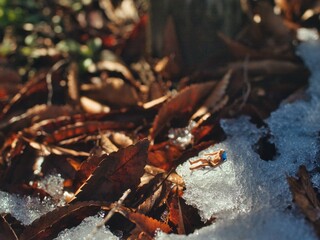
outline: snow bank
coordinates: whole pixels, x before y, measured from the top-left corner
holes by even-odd
[[[103,217],[98,215],[90,217],[84,219],[81,224],[76,227],[62,231],[59,235],[55,240],[87,240],[85,239],[92,240],[116,240],[119,238],[114,235],[105,227],[104,226],[99,229],[93,234],[94,229],[96,229],[96,227],[102,220],[103,222]]]
[[[318,166],[317,160],[319,149],[320,111],[320,69],[318,64],[320,60],[320,44],[317,40],[313,42],[304,43],[299,46],[298,52],[312,72],[308,91],[309,99],[304,101],[299,101],[281,106],[277,111],[273,112],[267,122],[272,137],[271,141],[275,144],[278,151],[274,161],[263,161],[253,148],[256,142],[267,133],[267,129],[257,127],[251,123],[247,117],[231,120],[222,120],[221,124],[228,137],[225,141],[203,151],[191,160],[197,159],[208,153],[223,149],[227,151],[228,161],[222,164],[220,168],[190,171],[190,162],[185,163],[176,170],[182,176],[186,184],[186,190],[183,196],[187,203],[194,206],[198,209],[203,222],[213,217],[217,217],[217,221],[210,226],[203,228],[188,236],[187,239],[297,239],[317,239],[310,224],[305,221],[302,215],[292,202],[292,197],[286,179],[286,175],[295,175],[299,166],[303,164],[310,170]],[[173,239],[186,238],[181,236],[159,233],[156,239]],[[320,187],[320,178],[318,174],[312,177],[316,185]]]

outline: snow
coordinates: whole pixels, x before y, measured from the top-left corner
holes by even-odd
[[[58,201],[58,205],[65,205],[64,193],[63,188],[64,179],[62,178],[60,174],[50,174],[46,176],[43,179],[38,182],[38,188],[45,190],[57,203]]]
[[[103,221],[103,217],[98,215],[85,218],[80,225],[70,229],[67,229],[61,232],[55,240],[115,240],[120,239],[114,235],[104,226],[100,228],[94,233],[93,233],[96,228],[97,225],[102,221]]]
[[[221,126],[228,136],[226,140],[201,152],[198,156],[190,159],[191,161],[201,158],[207,153],[211,153],[223,148],[228,154],[228,160],[218,168],[209,168],[191,171],[189,161],[178,167],[177,171],[185,181],[186,189],[183,197],[187,203],[196,207],[203,221],[216,217],[217,221],[210,226],[203,228],[188,236],[187,239],[303,239],[317,239],[310,223],[306,221],[301,213],[292,202],[292,197],[286,179],[286,175],[295,175],[299,166],[303,164],[310,170],[318,166],[317,159],[319,152],[320,108],[320,69],[318,64],[320,60],[320,41],[302,43],[298,48],[298,52],[312,72],[308,89],[309,99],[280,106],[278,110],[272,113],[267,122],[269,129],[257,128],[248,117],[243,116],[237,119],[227,120],[221,120]],[[262,137],[266,135],[268,131],[272,136],[271,140],[275,145],[278,151],[274,161],[263,161],[254,150],[253,146]],[[178,239],[184,237],[172,234],[158,233],[157,239]],[[320,185],[320,176],[316,173],[313,177],[316,186]]]
[[[170,142],[175,145],[181,148],[181,149],[185,149],[188,145],[192,143],[194,137],[192,133],[192,129],[194,128],[196,124],[195,122],[191,120],[187,127],[183,128],[173,128],[169,130],[168,137]]]
[[[226,140],[200,152],[198,156],[188,159],[192,161],[204,157],[204,154],[209,153],[222,149],[227,152],[227,161],[215,168],[209,168],[190,170],[189,160],[178,167],[177,171],[185,181],[186,189],[183,197],[188,204],[195,206],[204,222],[214,217],[218,219],[213,224],[198,230],[186,237],[173,234],[157,233],[156,239],[217,239],[221,240],[236,239],[317,239],[311,225],[305,219],[301,212],[292,202],[292,197],[286,179],[287,175],[295,175],[300,165],[305,165],[309,171],[319,166],[320,94],[320,69],[318,64],[320,60],[320,41],[313,42],[303,43],[298,47],[298,54],[302,57],[312,73],[307,92],[310,97],[306,100],[300,100],[293,103],[281,105],[266,121],[269,128],[263,127],[259,128],[250,121],[249,117],[243,116],[237,119],[221,120],[221,125],[227,136]],[[47,212],[56,208],[57,203],[47,198],[41,201],[37,198],[20,196],[0,191],[0,213],[9,213],[26,225]],[[106,228],[102,226],[92,238],[92,233],[95,228],[102,220],[102,216],[87,217],[81,224],[74,228],[65,230],[56,238],[61,240],[72,239],[118,239]],[[255,151],[253,146],[266,134],[270,134],[271,140],[277,148],[277,153],[273,161],[263,161]],[[55,200],[62,196],[62,187],[63,179],[59,176],[49,175],[38,184],[48,191]],[[172,130],[169,134],[170,140],[183,148],[193,140],[189,130],[194,126],[190,125],[186,128]],[[320,174],[313,174],[312,180],[316,186],[320,186]]]
[[[64,199],[63,184],[64,180],[60,174],[49,174],[37,183],[39,188],[44,190],[53,198],[45,197],[42,201],[37,197],[32,197],[28,196],[24,197],[14,194],[10,194],[6,192],[0,191],[0,213],[9,213],[22,223],[22,224],[27,225],[31,224],[34,220],[40,217],[50,211],[54,210],[58,206],[63,206],[65,203]],[[31,186],[34,182],[30,182]]]
[[[36,197],[22,197],[14,194],[10,194],[2,191],[0,191],[0,213],[9,213],[23,224],[28,225],[32,223],[36,219],[40,217],[50,211],[54,210],[57,206],[50,198],[46,198],[42,201]]]

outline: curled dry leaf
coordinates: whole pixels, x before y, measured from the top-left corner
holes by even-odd
[[[39,122],[46,119],[53,119],[59,116],[59,117],[64,116],[68,116],[75,113],[75,111],[69,106],[68,105],[64,106],[48,105],[42,104],[40,105],[36,105],[30,108],[24,113],[20,115],[12,117],[8,120],[8,119],[3,120],[0,124],[0,128],[6,128],[10,127],[10,131],[14,131],[28,127],[33,124],[37,122]]]
[[[164,223],[150,217],[148,217],[143,214],[137,212],[133,212],[129,210],[122,209],[121,212],[124,216],[128,218],[131,222],[135,223],[141,230],[141,231],[145,233],[152,239],[154,235],[157,230],[160,230],[166,233],[170,233],[172,230],[168,225]]]
[[[305,11],[309,8],[311,8],[314,6],[315,2],[316,1],[310,0],[275,0],[276,6],[280,8],[286,18],[287,19],[292,21],[295,20],[300,20],[300,18]]]
[[[109,206],[100,202],[89,201],[85,202],[81,202],[56,208],[56,209],[42,216],[36,220],[30,225],[25,228],[24,232],[20,235],[19,240],[39,240],[52,239],[56,237],[62,230],[73,227],[77,225],[85,218],[89,216],[95,215],[101,208],[103,205],[104,210],[110,210]]]
[[[93,113],[91,114],[100,113],[106,113],[110,112],[110,107],[109,107],[106,105],[99,103],[99,102],[87,97],[84,96],[80,98],[80,104],[83,109],[88,113]]]
[[[250,56],[250,58],[260,58],[261,56],[258,51],[250,48],[230,38],[224,34],[220,32],[218,34],[219,37],[224,43],[228,48],[231,55],[232,54],[235,58],[240,59],[242,59],[248,56]]]
[[[206,113],[210,113],[211,114],[220,109],[219,103],[223,98],[225,95],[226,90],[228,86],[229,82],[232,72],[233,71],[229,70],[222,79],[215,86],[212,90],[212,91],[203,104],[198,110],[191,118],[192,119],[196,119],[194,118],[200,117],[206,114]]]
[[[12,97],[8,104],[2,109],[2,113],[0,115],[1,119],[2,118],[10,111],[12,107],[19,104],[25,98],[36,93],[41,92],[46,92],[47,90],[47,86],[45,80],[44,82],[45,74],[39,74],[39,75],[32,79],[27,82],[14,97]]]
[[[280,43],[282,43],[289,42],[292,37],[292,36],[289,29],[285,26],[282,18],[274,13],[272,5],[269,2],[265,1],[258,1],[256,6],[254,9],[255,14],[258,14],[261,18],[261,24],[265,31],[275,37],[273,38]]]
[[[163,129],[169,125],[174,118],[182,120],[181,117],[190,117],[194,112],[200,105],[212,90],[216,83],[212,81],[208,82],[199,84],[194,84],[184,89],[171,99],[165,103],[163,105],[160,109],[153,123],[151,135],[152,139],[155,139]]]
[[[80,122],[70,125],[64,126],[59,129],[55,131],[51,134],[47,134],[43,140],[46,143],[52,143],[59,142],[66,139],[81,135],[85,133],[88,134],[97,133],[98,131],[107,130],[112,130],[129,129],[133,127],[133,124],[128,123],[124,123],[109,121],[101,122],[103,121],[88,121],[84,122]]]
[[[139,103],[139,98],[136,89],[122,79],[118,78],[110,77],[105,80],[99,85],[87,84],[82,86],[83,91],[86,96],[96,101],[101,102],[106,102],[112,105],[122,107],[135,106]]]
[[[145,51],[146,47],[146,30],[148,22],[148,16],[146,15],[142,15],[144,16],[141,16],[140,20],[134,27],[128,38],[127,38],[123,48],[121,52],[121,55],[124,59],[129,60],[134,60],[138,59],[142,56]]]
[[[135,80],[131,72],[130,71],[122,62],[113,60],[109,60],[105,59],[97,64],[97,69],[101,71],[104,70],[111,71],[120,72],[130,84],[132,86],[137,90],[140,90],[141,84]]]
[[[102,147],[96,147],[91,150],[89,157],[86,160],[81,163],[80,167],[77,171],[75,175],[74,182],[73,180],[74,189],[78,190],[81,186],[89,177],[92,174],[99,164],[105,157],[103,153],[103,149],[100,148]]]
[[[21,78],[17,72],[9,68],[3,67],[0,66],[0,103],[3,104],[7,103],[7,101],[21,89]]]
[[[136,208],[140,213],[146,214],[150,212],[153,208],[155,208],[159,207],[159,204],[165,201],[167,193],[167,192],[171,189],[166,186],[165,178],[165,174],[159,174],[155,176],[151,179],[151,180],[142,186],[140,187],[133,193],[130,201],[128,201],[128,206]]]
[[[182,153],[182,149],[179,147],[167,141],[162,143],[153,145],[150,147],[148,155],[150,163],[155,166],[161,168],[165,170],[169,170],[174,165],[174,161],[180,157]]]
[[[148,156],[147,154],[149,143],[147,139],[140,141],[136,144],[112,153],[104,158],[92,174],[78,191],[75,196],[75,201],[92,200],[97,200],[114,201],[121,197],[123,192],[128,189],[134,189],[140,184],[140,179],[144,172],[144,168],[147,162]]]
[[[68,83],[68,94],[71,101],[71,104],[77,108],[79,107],[80,99],[79,89],[78,76],[78,67],[76,63],[77,62],[71,62],[68,71],[67,79]]]
[[[0,239],[9,240],[18,240],[18,238],[16,234],[4,217],[1,214],[0,219]]]
[[[298,173],[298,179],[291,177],[287,177],[288,184],[293,195],[293,198],[296,203],[301,209],[306,216],[313,224],[319,237],[320,235],[320,202],[310,180],[309,175],[305,166],[300,166]]]
[[[183,217],[180,201],[178,194],[174,194],[170,200],[168,202],[169,215],[168,220],[177,227],[177,230],[179,234],[186,234]]]

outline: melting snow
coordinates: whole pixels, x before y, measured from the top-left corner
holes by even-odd
[[[263,128],[258,128],[250,122],[248,117],[242,117],[232,120],[222,120],[221,124],[228,137],[225,141],[203,151],[199,155],[189,160],[196,160],[204,154],[223,149],[227,151],[228,160],[218,168],[191,171],[189,162],[180,166],[176,171],[184,178],[186,185],[186,190],[183,196],[187,203],[196,207],[204,222],[212,217],[217,217],[217,221],[210,226],[203,228],[188,236],[188,239],[317,239],[310,224],[305,221],[302,215],[292,202],[292,197],[286,179],[286,175],[295,175],[299,166],[303,164],[310,170],[318,166],[317,159],[319,152],[320,106],[320,70],[319,66],[320,58],[320,44],[317,40],[313,42],[304,43],[299,46],[298,52],[312,72],[308,91],[310,98],[305,101],[298,101],[291,104],[282,105],[277,111],[273,112],[267,122],[269,126],[273,142],[276,146],[278,151],[274,161],[263,161],[253,149],[253,145],[266,134],[267,130]],[[169,235],[159,232],[156,239],[177,239],[186,237],[175,235]],[[316,185],[320,185],[320,176],[316,174],[313,178]]]
[[[104,218],[98,215],[96,216],[89,217],[84,219],[81,224],[76,227],[62,231],[59,235],[55,240],[107,240],[105,239],[111,240],[115,240],[119,238],[114,235],[105,227],[104,226],[99,229],[93,235],[93,232],[96,227],[103,219]]]
[[[21,197],[17,195],[13,194],[9,194],[5,192],[0,191],[0,213],[9,213],[23,224],[28,225],[32,223],[36,219],[40,217],[48,212],[53,210],[58,206],[54,203],[49,199],[45,199],[41,202],[39,198],[31,197]]]
[[[317,239],[310,224],[305,221],[304,217],[292,202],[292,197],[286,179],[286,175],[295,175],[300,164],[304,164],[310,170],[318,166],[320,118],[320,69],[318,64],[320,60],[320,43],[315,41],[310,43],[304,43],[298,48],[298,52],[312,72],[308,92],[310,99],[283,105],[267,119],[270,133],[278,151],[274,161],[263,161],[253,149],[254,144],[268,132],[266,128],[258,128],[250,122],[248,117],[242,117],[231,120],[222,120],[221,124],[228,137],[225,141],[203,151],[199,155],[189,160],[196,160],[204,154],[223,149],[227,151],[228,160],[219,167],[212,169],[208,168],[191,171],[189,162],[184,163],[177,170],[185,181],[186,189],[184,196],[187,203],[197,207],[204,222],[212,217],[217,217],[217,221],[210,226],[198,230],[188,236],[170,235],[161,232],[157,234],[157,239],[281,239]],[[46,200],[42,202],[36,198],[27,197],[23,198],[0,191],[0,212],[10,213],[24,224],[29,224],[34,220],[49,211],[53,210],[57,206]],[[91,234],[95,226],[102,220],[100,216],[86,218],[79,226],[62,232],[57,239],[82,239]],[[102,227],[94,237],[94,239],[118,239],[107,229]],[[185,141],[180,141],[181,131],[171,132],[172,140],[183,145]],[[316,186],[320,186],[320,174],[312,176]],[[52,193],[60,194],[59,189],[54,189]],[[52,178],[49,178],[42,183],[52,182]],[[189,131],[185,135],[190,142]],[[54,182],[60,180],[53,178]]]

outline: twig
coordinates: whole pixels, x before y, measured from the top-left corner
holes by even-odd
[[[46,76],[46,80],[48,92],[47,105],[52,105],[53,89],[52,81],[52,77],[53,73],[59,69],[61,67],[68,62],[66,59],[63,59],[55,63],[49,71]]]
[[[119,208],[130,193],[131,191],[131,189],[127,189],[129,190],[126,190],[118,201],[114,203],[112,208],[104,219],[100,223],[96,225],[92,232],[84,239],[89,240],[93,239],[94,235],[98,232],[98,230],[106,224],[114,214],[114,213],[118,211]]]

